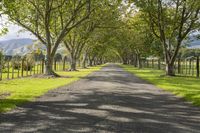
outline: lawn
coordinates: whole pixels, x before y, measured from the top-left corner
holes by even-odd
[[[13,70],[13,74],[12,72],[12,68],[10,65],[9,74],[8,73],[8,68],[5,68],[2,74],[2,78],[3,80],[6,79],[12,79],[20,77],[22,77],[22,69],[20,68],[19,70],[15,69]],[[29,70],[30,71],[23,70],[23,77],[26,77],[31,75],[40,74],[42,73],[42,65],[38,63],[36,66],[35,64],[31,71]],[[63,69],[63,64],[59,63],[57,63],[56,67],[56,71],[62,71]],[[69,67],[69,66],[67,63],[65,66],[65,69],[68,69]],[[53,65],[53,70],[54,68],[54,63]]]
[[[178,96],[182,97],[188,101],[192,102],[195,105],[200,106],[200,79],[192,77],[172,77],[164,76],[165,72],[163,70],[145,69],[139,69],[129,65],[121,65],[125,70],[130,72],[139,77],[165,90],[169,91]]]
[[[26,78],[16,79],[10,80],[6,80],[0,81],[0,112],[4,112],[10,110],[14,108],[18,105],[26,102],[34,100],[35,98],[44,94],[50,90],[66,85],[78,80],[79,79],[86,76],[92,72],[99,70],[101,67],[102,66],[98,66],[96,67],[92,67],[88,69],[79,69],[79,71],[73,72],[56,72],[59,74],[63,76],[68,76],[71,78],[57,78],[53,79],[35,78],[30,78],[32,77]],[[6,98],[3,97],[5,96]]]

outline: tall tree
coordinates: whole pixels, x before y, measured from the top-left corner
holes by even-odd
[[[139,8],[141,10],[146,13],[146,19],[150,26],[150,28],[152,32],[160,41],[163,47],[163,54],[165,59],[166,67],[166,74],[172,76],[176,75],[175,74],[174,67],[174,63],[178,54],[180,48],[183,41],[191,31],[199,27],[200,7],[200,0],[133,0],[135,3]]]
[[[121,1],[109,0],[103,0],[95,3],[91,3],[94,4],[91,6],[95,7],[94,12],[91,14],[89,19],[81,25],[73,29],[68,36],[66,36],[63,42],[67,49],[70,54],[70,70],[72,71],[76,70],[76,61],[80,58],[81,52],[82,54],[83,49],[85,49],[84,58],[83,58],[85,61],[87,54],[87,48],[84,48],[86,46],[86,45],[91,45],[91,43],[89,44],[88,41],[99,32],[99,28],[103,29],[112,25],[112,27],[117,20],[115,19],[118,18],[119,10],[118,12],[118,7],[121,3]]]
[[[92,23],[87,23],[81,26],[79,26],[73,29],[68,35],[69,36],[66,36],[64,41],[63,41],[65,46],[70,54],[70,69],[68,70],[72,71],[76,71],[76,63],[78,59],[79,59],[83,49],[84,49],[85,45],[87,42],[95,27],[96,26]]]
[[[29,31],[34,35],[45,45],[46,49],[46,69],[45,74],[50,75],[56,75],[52,68],[53,58],[59,45],[62,41],[65,36],[74,28],[80,24],[89,17],[92,11],[91,2],[90,0],[79,0],[81,1],[73,0],[18,0],[3,0],[3,13],[9,17],[9,20],[15,23]]]

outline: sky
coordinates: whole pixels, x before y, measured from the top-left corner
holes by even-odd
[[[34,39],[35,38],[32,34],[31,36],[31,33],[27,31],[19,32],[23,29],[22,28],[16,25],[12,24],[11,23],[8,27],[8,31],[9,31],[7,34],[0,36],[0,41],[13,39],[26,38],[30,38]]]
[[[8,33],[4,35],[0,36],[0,41],[14,39],[24,38],[28,38],[35,39],[35,38],[30,32],[26,31],[23,30],[24,29],[15,24],[11,23],[7,24],[6,25],[7,29],[8,27]],[[0,29],[2,29],[2,25],[5,25],[5,24],[7,21],[8,20],[6,16],[2,16],[0,19],[1,23],[0,21]],[[22,29],[23,31],[24,32],[20,32]]]

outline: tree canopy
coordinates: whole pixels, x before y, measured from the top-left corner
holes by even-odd
[[[76,70],[76,62],[81,59],[84,67],[86,62],[90,65],[101,63],[108,61],[115,61],[122,62],[125,64],[134,64],[137,66],[141,67],[141,59],[149,57],[157,57],[164,60],[166,65],[166,75],[175,75],[174,66],[184,42],[190,33],[199,29],[200,25],[200,0],[128,0],[79,0],[42,0],[3,0],[1,3],[1,14],[8,16],[9,20],[31,32],[46,48],[46,74],[55,74],[52,69],[53,60],[59,46],[65,48],[70,58],[70,70]]]

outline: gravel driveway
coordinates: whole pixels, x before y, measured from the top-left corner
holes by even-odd
[[[167,92],[163,91],[148,83],[126,72],[121,68],[114,64],[110,64],[100,70],[70,85],[53,90],[42,96],[34,102],[25,104],[17,108],[10,112],[0,115],[0,133],[17,133],[34,132],[38,133],[42,132],[51,133],[96,133],[173,133],[200,133],[200,108],[193,106],[174,96]]]

